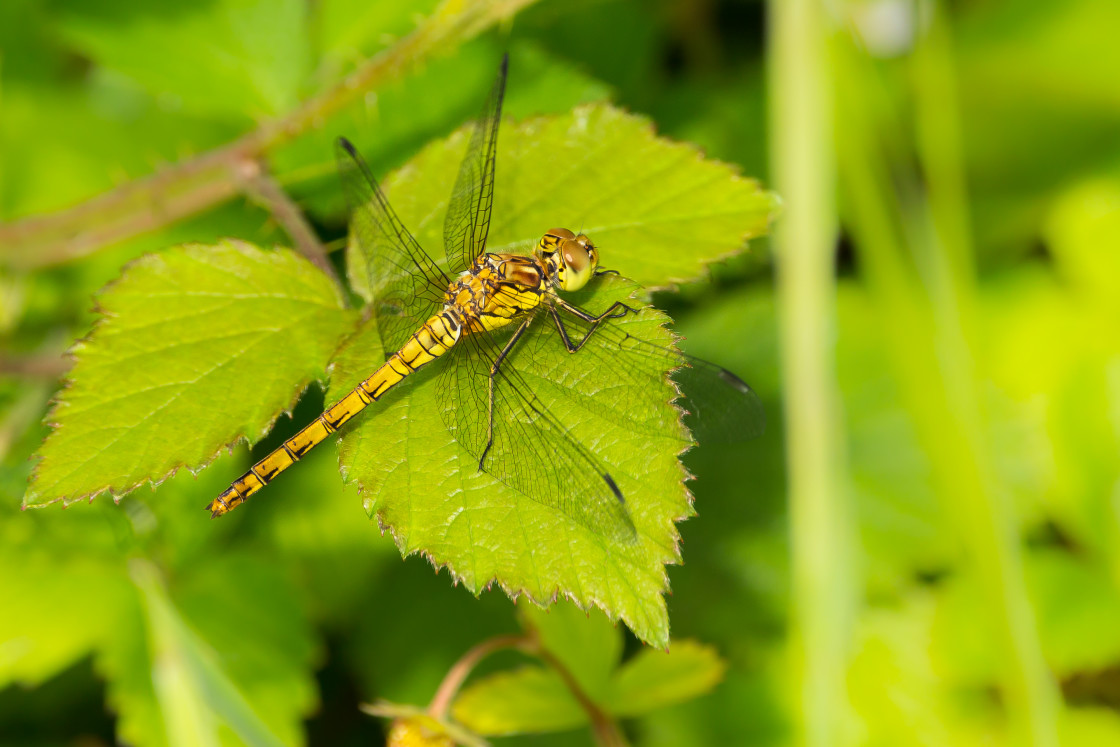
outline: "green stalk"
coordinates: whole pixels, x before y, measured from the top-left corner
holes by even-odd
[[[770,62],[772,101],[773,162],[776,185],[787,207],[777,227],[778,289],[792,541],[792,584],[791,646],[797,742],[811,746],[837,743],[846,712],[845,683],[854,585],[849,558],[849,511],[846,505],[832,342],[835,337],[835,284],[833,266],[836,226],[831,119],[831,92],[823,11],[819,0],[771,0]]]

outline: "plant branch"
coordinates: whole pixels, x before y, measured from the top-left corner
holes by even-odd
[[[580,705],[588,714],[597,743],[606,747],[627,747],[628,743],[613,719],[605,712],[584,692],[576,679],[557,657],[540,645],[538,641],[533,640],[526,650],[540,658],[557,672]]]
[[[66,358],[62,352],[55,352],[21,356],[8,356],[0,357],[0,375],[34,379],[41,379],[54,380],[62,377],[71,367],[71,361]]]
[[[268,172],[262,163],[255,161],[248,161],[243,164],[240,174],[246,192],[256,201],[266,207],[292,240],[295,249],[326,274],[341,289],[342,285],[329,259],[326,249],[307,221],[300,209]]]
[[[466,40],[490,26],[509,17],[535,0],[500,0],[496,2],[446,0],[413,33],[371,58],[339,83],[311,99],[283,118],[267,123],[227,145],[180,162],[154,174],[133,181],[62,211],[0,224],[0,261],[18,268],[29,269],[51,266],[78,259],[109,245],[167,225],[211,207],[238,194],[240,183],[239,170],[246,162],[259,161],[267,152],[322,124],[330,116],[362,94],[398,78],[427,56]]]
[[[529,643],[529,639],[523,634],[511,634],[491,638],[471,648],[453,665],[441,683],[427,710],[429,715],[437,719],[444,719],[452,701],[462,685],[473,669],[483,659],[496,651],[506,648],[520,648]]]
[[[597,705],[583,690],[575,678],[562,662],[540,644],[534,634],[511,634],[491,638],[471,648],[453,665],[441,683],[427,710],[428,715],[439,720],[445,720],[450,705],[465,680],[480,661],[496,651],[506,648],[516,648],[540,659],[556,672],[588,715],[597,742],[605,747],[627,747],[627,741],[612,718]]]

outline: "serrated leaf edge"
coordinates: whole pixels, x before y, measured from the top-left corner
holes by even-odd
[[[324,386],[329,379],[329,363],[322,377],[309,377],[299,382],[290,401],[273,416],[254,438],[245,433],[239,433],[232,441],[219,445],[212,455],[193,466],[181,461],[177,462],[163,475],[142,479],[118,491],[106,486],[77,495],[59,496],[42,502],[27,502],[31,487],[38,477],[40,468],[45,459],[37,450],[29,459],[35,464],[28,478],[28,488],[21,503],[21,510],[44,508],[61,502],[64,508],[85,500],[91,502],[99,496],[107,493],[117,505],[127,495],[145,484],[149,485],[153,490],[185,468],[195,476],[214,462],[225,451],[230,455],[242,443],[252,445],[267,436],[282,415],[291,416],[292,410],[314,380]],[[103,326],[117,316],[101,307],[98,298],[116,288],[132,268],[154,260],[161,256],[162,252],[148,252],[124,264],[118,275],[95,293],[93,311],[97,316],[89,332],[74,342],[63,355],[72,362],[76,362],[78,353],[89,343]],[[54,431],[59,425],[52,419],[65,403],[65,395],[75,383],[70,374],[73,370],[73,365],[62,379],[60,388],[49,401],[50,406],[42,422]],[[192,242],[177,245],[169,249],[203,249],[214,246],[227,246],[243,253],[248,250],[265,251],[248,242],[234,238],[223,238],[212,244]],[[320,270],[299,253],[285,247],[276,246],[272,249],[285,249],[310,269],[321,274]],[[342,335],[331,358],[332,362],[337,350],[351,335]],[[342,297],[335,284],[336,297],[341,305]]]

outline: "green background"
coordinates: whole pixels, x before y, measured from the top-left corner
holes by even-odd
[[[503,49],[512,53],[508,113],[517,119],[607,98],[778,191],[786,204],[774,245],[757,241],[706,279],[655,299],[677,320],[686,350],[736,370],[761,394],[771,417],[766,436],[745,446],[706,446],[686,456],[698,515],[681,525],[683,565],[669,567],[672,635],[713,645],[729,667],[711,694],[624,723],[634,744],[1120,744],[1120,224],[1120,53],[1115,42],[1120,6],[1109,0],[962,2],[639,2],[543,0],[474,39],[449,41],[373,93],[269,154],[276,175],[329,241],[346,231],[329,143],[340,132],[353,137],[383,176],[475,113]],[[240,197],[137,238],[55,263],[0,248],[0,736],[2,744],[164,744],[170,723],[184,744],[206,743],[207,702],[176,688],[184,671],[203,683],[218,661],[260,722],[243,723],[237,706],[218,711],[220,740],[234,745],[261,728],[284,744],[375,744],[384,727],[357,707],[376,698],[425,705],[450,665],[475,642],[518,629],[513,604],[497,589],[475,598],[417,555],[403,560],[338,479],[334,449],[325,447],[237,516],[212,524],[199,509],[251,463],[248,449],[123,500],[19,512],[33,454],[48,430],[40,423],[58,386],[60,352],[93,324],[92,295],[134,257],[182,242],[234,236],[263,245],[288,241],[264,210]],[[58,210],[184,158],[215,148],[290,110],[411,31],[434,6],[348,0],[163,2],[9,0],[0,5],[0,221]],[[315,386],[252,455],[259,458],[324,404]],[[591,744],[587,729],[516,740],[529,744]],[[820,355],[800,355],[805,334]],[[505,653],[488,667],[518,662]]]

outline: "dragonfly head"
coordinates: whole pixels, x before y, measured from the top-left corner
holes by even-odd
[[[547,270],[550,282],[560,290],[573,291],[582,288],[595,273],[598,266],[598,252],[588,237],[582,233],[577,235],[565,228],[556,228],[548,231],[541,240],[537,252]]]

